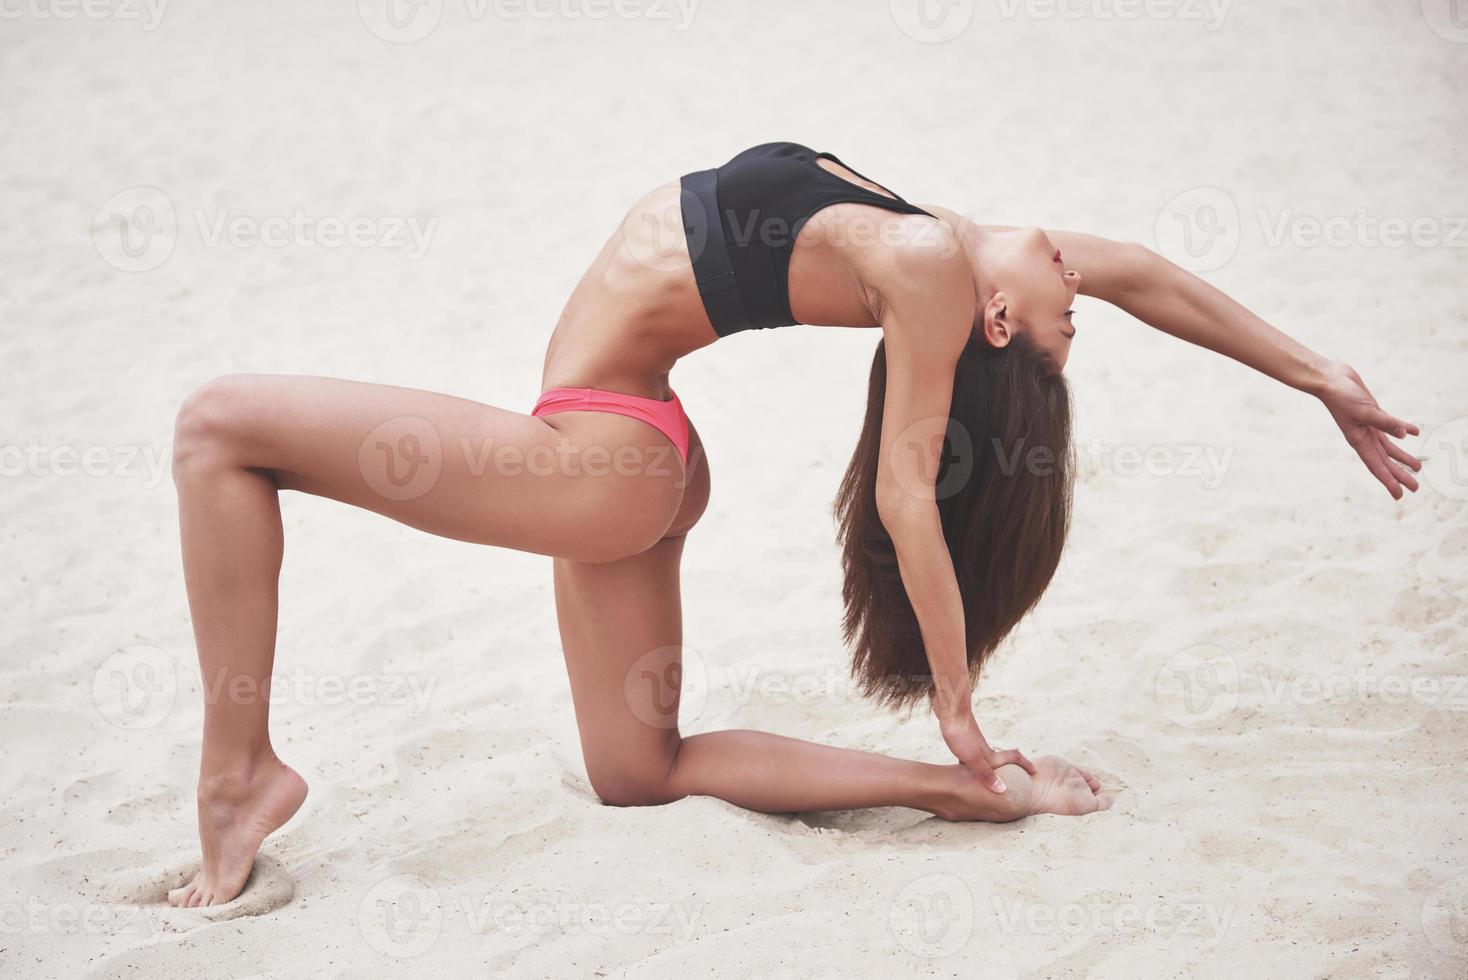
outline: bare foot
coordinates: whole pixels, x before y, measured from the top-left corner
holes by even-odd
[[[1048,813],[1064,815],[1082,815],[1109,809],[1115,800],[1112,794],[1102,790],[1099,780],[1091,773],[1057,756],[1047,756],[1034,760],[1037,772],[1031,779],[1031,792],[1030,813]]]
[[[1115,800],[1112,794],[1103,790],[1095,776],[1057,756],[1044,756],[1033,760],[1037,772],[1032,776],[1016,765],[1001,766],[999,770],[1008,787],[1005,793],[997,794],[985,787],[963,766],[951,766],[954,784],[945,802],[933,811],[946,820],[1006,822],[1041,813],[1068,815],[1083,815],[1110,808]]]
[[[272,754],[249,770],[216,777],[201,777],[198,798],[199,829],[203,860],[200,869],[191,882],[168,893],[168,902],[177,907],[191,908],[222,904],[235,898],[244,887],[263,839],[281,826],[297,811],[308,793],[306,781]]]

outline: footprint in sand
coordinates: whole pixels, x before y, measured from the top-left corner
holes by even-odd
[[[198,863],[134,871],[114,882],[105,895],[108,901],[127,905],[148,906],[168,931],[185,931],[203,924],[270,913],[287,905],[295,895],[296,881],[278,860],[260,853],[242,892],[232,901],[219,905],[197,908],[175,908],[167,904],[167,892],[188,883],[198,870]]]

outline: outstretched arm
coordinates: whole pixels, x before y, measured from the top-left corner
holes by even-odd
[[[1397,500],[1405,488],[1415,492],[1419,486],[1411,472],[1420,469],[1420,462],[1390,439],[1418,433],[1418,427],[1384,411],[1351,366],[1325,358],[1274,327],[1213,286],[1141,245],[1114,241],[1076,232],[1046,231],[1064,256],[1066,266],[1082,273],[1080,292],[1109,302],[1152,327],[1241,362],[1285,384],[1319,398],[1368,469]]]

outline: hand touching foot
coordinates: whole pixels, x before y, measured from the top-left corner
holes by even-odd
[[[1034,760],[1035,772],[1033,776],[1017,765],[1004,765],[1000,771],[1008,790],[1000,795],[985,787],[963,766],[953,767],[952,778],[954,783],[947,799],[933,811],[947,820],[1006,822],[1041,813],[1068,815],[1083,815],[1110,808],[1114,801],[1113,795],[1103,790],[1098,779],[1091,773],[1057,756],[1045,756]]]

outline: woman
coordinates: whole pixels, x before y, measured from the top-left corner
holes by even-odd
[[[1111,805],[1094,776],[1059,759],[991,748],[971,712],[972,683],[987,656],[1040,596],[1059,560],[1070,513],[1070,403],[1062,372],[1076,331],[1070,307],[1077,292],[1109,301],[1155,327],[1235,359],[1320,399],[1372,473],[1398,499],[1419,463],[1387,438],[1418,430],[1382,411],[1355,372],[1296,343],[1211,287],[1139,246],[1068,232],[981,226],[943,207],[916,207],[828,155],[792,143],[768,143],[655,191],[636,205],[575,288],[548,346],[541,399],[529,415],[434,393],[319,378],[256,376],[219,378],[190,395],[178,414],[174,452],[185,575],[206,692],[261,691],[258,697],[207,696],[198,801],[203,867],[169,901],[189,907],[227,902],[242,889],[261,841],[297,811],[307,785],[272,752],[265,692],[273,663],[282,539],[278,492],[286,488],[341,500],[439,535],[552,556],[560,628],[588,775],[595,792],[607,803],[645,806],[705,794],[768,813],[905,805],[952,820],[1013,820],[1037,812],[1085,814]],[[680,643],[679,561],[684,539],[703,513],[711,483],[701,443],[668,383],[678,359],[733,332],[798,323],[881,328],[864,430],[838,496],[845,575],[846,629],[862,689],[894,706],[929,700],[956,765],[928,765],[745,730],[680,737],[675,721]]]

